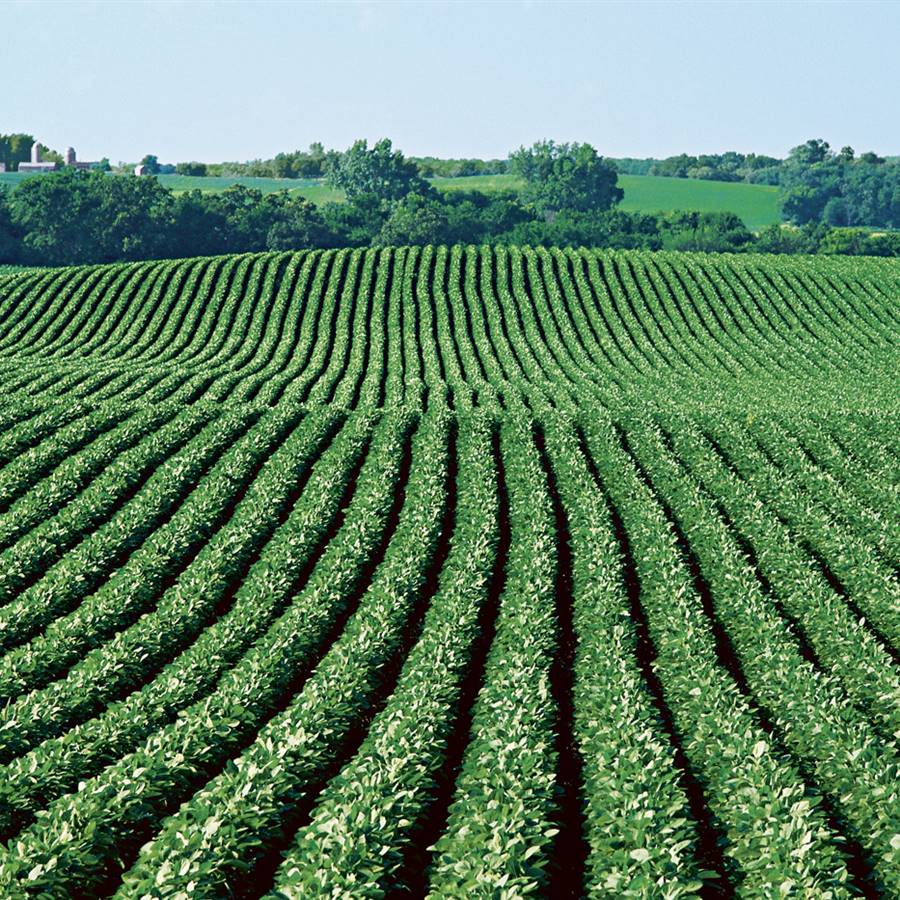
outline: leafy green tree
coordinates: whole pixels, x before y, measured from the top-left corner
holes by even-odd
[[[385,138],[379,141],[370,149],[365,139],[358,140],[346,151],[329,160],[326,177],[330,185],[345,192],[348,198],[352,200],[364,194],[370,194],[380,200],[391,201],[398,200],[413,192],[426,197],[433,194],[433,190],[426,180],[422,178],[415,163],[405,158],[400,150],[393,150],[391,141]]]
[[[333,236],[315,204],[302,198],[298,198],[285,205],[282,217],[271,226],[267,235],[267,248],[274,250],[290,250],[308,248],[318,248],[332,246]]]
[[[447,242],[449,237],[449,220],[444,204],[436,199],[415,194],[409,194],[402,200],[394,204],[392,212],[379,233],[372,242],[376,245],[387,246],[393,245],[432,244]]]
[[[789,222],[800,224],[820,220],[829,201],[837,192],[837,188],[831,189],[800,184],[786,189],[782,192],[780,200],[783,218]]]
[[[22,236],[22,242],[28,261],[52,265],[138,259],[169,255],[171,248],[171,236],[174,223],[172,194],[152,179],[110,178],[99,172],[89,172],[67,168],[59,172],[24,181],[10,196],[9,207],[13,226]]]
[[[48,162],[55,163],[60,166],[64,164],[64,157],[60,153],[49,148],[46,145],[40,144],[41,153],[41,157],[44,162]]]
[[[489,194],[477,191],[462,191],[454,190],[442,194],[441,200],[447,219],[447,243],[489,243],[522,223],[532,221],[535,214],[523,206],[513,191],[500,191]]]
[[[850,224],[850,215],[847,202],[843,197],[835,196],[829,199],[825,205],[823,212],[823,218],[826,223],[832,226],[846,226]]]
[[[347,246],[368,246],[381,230],[391,213],[391,204],[372,194],[362,194],[345,203],[326,203],[322,208],[322,214],[328,228],[335,235],[338,245]]]
[[[816,253],[818,245],[818,238],[816,233],[822,227],[814,225],[797,228],[781,224],[773,224],[759,233],[756,237],[753,247],[756,252],[783,254]]]
[[[838,155],[838,160],[843,163],[848,163],[853,161],[855,156],[855,150],[850,146],[848,145],[843,147]]]
[[[798,224],[823,221],[834,226],[850,226],[863,225],[889,227],[900,227],[900,166],[872,153],[865,153],[857,157],[851,147],[845,146],[839,154],[832,153],[826,141],[811,140],[793,149],[782,169],[780,199],[784,216],[788,221]]]
[[[278,153],[271,162],[271,175],[282,178],[316,178],[324,176],[330,162],[340,155],[334,151],[326,151],[320,142],[313,142],[307,151],[296,151],[292,153]]]
[[[203,177],[207,176],[207,164],[200,162],[185,162],[176,164],[175,170],[176,174],[188,176]]]
[[[13,225],[9,203],[9,192],[5,186],[0,186],[0,263],[16,263],[22,261],[22,250],[20,241]]]
[[[534,219],[520,223],[505,234],[491,236],[487,240],[493,242],[553,246],[573,246],[606,247],[621,249],[659,249],[662,245],[656,216],[612,210],[596,213],[575,212],[566,210],[559,213],[552,222],[542,219]]]
[[[174,217],[175,223],[172,235],[172,242],[179,256],[200,256],[226,253],[233,243],[230,239],[228,219],[220,210],[212,205],[213,195],[194,189],[180,194],[174,198]]]
[[[160,170],[160,165],[157,156],[152,154],[146,154],[140,162],[140,165],[144,167],[145,174],[150,175],[158,175]]]
[[[594,212],[606,210],[620,202],[625,193],[617,185],[617,173],[614,165],[597,154],[596,150],[588,144],[556,144],[552,141],[541,141],[527,149],[523,147],[510,154],[510,171],[525,182],[522,192],[523,201],[549,220],[562,210],[581,212]]]
[[[259,190],[241,185],[234,185],[219,193],[207,195],[205,199],[208,207],[224,220],[225,252],[260,251],[266,249],[269,231],[273,223],[281,217],[281,212],[288,192],[277,192],[265,195]]]
[[[12,134],[0,134],[0,162],[4,163],[8,171],[16,170],[20,162],[27,162],[30,158],[30,150],[35,140],[32,135],[23,133],[14,133]]]
[[[753,240],[753,236],[736,214],[727,212],[676,212],[660,216],[659,220],[664,249],[715,252],[733,252],[749,246]]]
[[[805,167],[824,162],[832,155],[829,143],[821,139],[810,139],[790,151],[787,163]]]

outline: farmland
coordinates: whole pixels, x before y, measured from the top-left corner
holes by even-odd
[[[675,210],[688,210],[702,212],[732,212],[738,215],[752,232],[781,222],[777,187],[762,185],[643,175],[619,175],[618,184],[625,193],[620,208],[625,211],[651,214]],[[465,177],[434,179],[433,183],[442,190],[477,190],[486,192],[516,188],[517,182],[511,175],[490,175]]]
[[[0,896],[237,897],[386,896],[801,897],[900,896],[900,388],[900,264],[888,260],[434,246],[274,253],[0,273]]]
[[[735,212],[751,230],[758,230],[781,221],[777,188],[771,186],[637,175],[619,175],[619,184],[625,194],[620,208],[629,212],[657,213],[661,211],[686,210],[705,212]],[[232,185],[238,184],[268,193],[280,190],[292,190],[318,204],[343,200],[342,193],[315,179],[287,179],[256,177],[208,177],[173,175],[162,175],[157,178],[162,185],[175,192],[198,190],[206,192],[219,192]],[[516,189],[518,181],[511,175],[488,175],[430,179],[442,191],[470,190],[487,192]],[[0,174],[0,185],[16,186],[26,177],[15,173]]]

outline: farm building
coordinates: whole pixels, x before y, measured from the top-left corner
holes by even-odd
[[[31,157],[30,162],[18,164],[18,172],[43,173],[55,171],[62,167],[57,163],[52,161],[43,161],[42,156],[42,148],[38,142],[34,142],[31,149]],[[70,147],[66,150],[64,157],[64,166],[78,169],[89,170],[98,167],[100,162],[90,161],[78,161],[74,148]]]

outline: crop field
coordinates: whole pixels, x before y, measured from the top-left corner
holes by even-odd
[[[894,261],[483,247],[423,247],[278,253],[29,271],[0,277],[0,897],[661,897],[900,897],[900,264]]]

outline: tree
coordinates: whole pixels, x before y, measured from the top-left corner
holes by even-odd
[[[7,170],[11,171],[15,170],[20,162],[27,162],[30,158],[31,147],[35,140],[32,135],[23,133],[15,133],[11,134],[0,134],[0,162],[5,163]]]
[[[791,149],[787,163],[792,163],[802,166],[809,166],[823,162],[831,155],[830,147],[829,143],[821,139],[811,139],[800,145]]]
[[[487,240],[505,243],[553,246],[579,246],[625,248],[660,249],[661,241],[656,217],[638,213],[627,213],[619,210],[591,213],[564,210],[551,222],[541,219],[534,219],[518,224],[506,234],[492,236]]]
[[[614,165],[597,154],[596,150],[588,144],[555,144],[552,140],[535,143],[531,149],[522,148],[510,154],[510,170],[525,182],[522,194],[523,201],[549,220],[562,210],[582,212],[595,212],[609,209],[621,201],[624,193],[617,185],[617,173]]]
[[[451,243],[484,243],[493,241],[498,236],[511,230],[521,223],[533,220],[535,214],[521,205],[514,191],[498,191],[489,194],[477,191],[454,191],[443,193],[441,200],[448,221],[446,242]]]
[[[391,213],[391,204],[371,194],[362,194],[345,203],[327,203],[323,205],[321,212],[329,231],[335,236],[336,245],[345,246],[368,246],[380,232]]]
[[[817,251],[820,236],[820,232],[824,230],[824,226],[818,225],[808,225],[801,228],[796,228],[780,224],[773,224],[758,234],[753,246],[754,251],[764,253],[791,254],[811,254]]]
[[[448,240],[448,217],[444,206],[439,200],[415,194],[410,194],[395,204],[390,216],[372,244],[384,246],[411,245],[416,244],[420,245],[442,243]]]
[[[829,199],[825,205],[822,218],[828,225],[835,226],[846,226],[851,224],[851,217],[847,202],[843,197],[835,196]]]
[[[896,228],[900,222],[900,166],[872,153],[864,153],[857,157],[850,146],[843,147],[839,154],[833,154],[823,140],[811,140],[791,150],[791,155],[782,168],[780,201],[785,218],[793,223],[824,222],[836,226],[864,225]]]
[[[55,163],[60,166],[64,164],[64,157],[59,153],[49,148],[45,145],[41,144],[40,147],[42,160],[45,162]]]
[[[275,177],[286,178],[317,178],[325,175],[329,161],[340,155],[333,151],[325,151],[324,146],[319,142],[313,142],[307,151],[296,151],[292,153],[278,153],[271,163],[272,173]]]
[[[213,208],[214,195],[196,189],[180,193],[174,200],[174,214],[175,224],[172,235],[172,242],[178,256],[196,256],[213,255],[226,253],[233,244],[230,238],[228,220],[218,207]]]
[[[207,164],[199,162],[185,162],[176,164],[175,170],[176,174],[188,176],[203,177],[207,176]]]
[[[25,181],[10,195],[9,206],[13,226],[22,236],[23,247],[29,260],[44,265],[102,262],[167,256],[172,249],[171,236],[174,223],[172,194],[152,179],[131,179],[107,177],[101,173],[66,168],[61,171]]]
[[[413,193],[425,196],[433,195],[433,189],[421,176],[415,163],[406,159],[399,150],[394,151],[390,139],[379,140],[370,150],[365,139],[356,141],[348,150],[329,160],[326,176],[330,185],[345,192],[348,199],[352,200],[364,194],[370,194],[381,200],[394,201]]]
[[[152,154],[147,154],[142,159],[139,165],[144,166],[144,173],[148,175],[155,175],[159,174],[160,165],[157,156]]]
[[[848,147],[838,156],[831,152],[829,143],[820,139],[811,139],[792,149],[782,169],[780,199],[783,215],[786,220],[798,224],[822,220],[828,201],[841,196],[841,184],[844,173],[851,164],[847,157]]]
[[[21,262],[21,245],[13,225],[8,201],[9,193],[5,186],[0,186],[0,264]]]
[[[660,216],[659,223],[664,249],[716,252],[731,252],[742,249],[752,243],[753,237],[742,221],[736,214],[728,212],[681,212],[677,211]]]
[[[328,247],[333,245],[333,237],[315,204],[303,198],[297,198],[290,201],[283,209],[283,217],[271,226],[267,235],[267,248],[274,250],[287,250]]]
[[[225,252],[261,251],[266,249],[269,231],[274,221],[280,218],[281,209],[288,195],[286,191],[264,195],[261,191],[241,185],[233,185],[222,192],[208,195],[206,201],[208,207],[223,219],[225,242]]]

